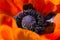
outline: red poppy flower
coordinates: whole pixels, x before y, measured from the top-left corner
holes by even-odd
[[[39,35],[33,32],[26,30],[18,28],[15,21],[12,16],[14,16],[19,12],[22,10],[22,6],[25,4],[30,3],[32,3],[36,10],[36,11],[41,12],[44,16],[48,15],[49,12],[53,11],[55,6],[56,6],[57,10],[55,10],[55,12],[59,12],[60,8],[59,10],[60,6],[58,2],[57,3],[56,5],[56,0],[52,1],[51,0],[46,2],[44,1],[46,0],[1,0],[0,3],[0,40],[56,40],[60,40],[59,37],[60,39],[60,18],[59,20],[60,16],[60,13],[57,14],[54,20],[55,25],[56,25],[53,33],[44,35]],[[54,3],[54,1],[55,1],[55,2]],[[25,39],[23,39],[23,38],[24,38]]]

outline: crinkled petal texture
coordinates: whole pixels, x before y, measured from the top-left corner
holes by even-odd
[[[5,14],[0,14],[1,15],[0,18],[1,19],[0,22],[1,20],[0,27],[0,40],[41,40],[45,39],[44,40],[48,39],[44,37],[41,37],[37,34],[28,30],[22,29],[17,27],[16,23],[13,18],[12,18],[9,16]],[[4,21],[3,23],[3,19],[4,17]],[[11,20],[13,21],[10,21]],[[42,38],[43,38],[43,39],[42,39]]]
[[[3,39],[4,40],[14,40],[12,29],[8,26],[4,25],[2,26],[0,26],[0,34]]]
[[[60,36],[60,18],[59,20],[60,16],[60,13],[58,13],[55,17],[54,21],[55,25],[55,28],[54,33]]]
[[[14,28],[12,29],[18,28],[16,23],[14,19],[11,17],[7,15],[2,13],[1,15],[0,13],[0,25],[7,25],[12,28]]]
[[[0,40],[49,40],[43,36],[41,37],[37,34],[28,30],[23,30],[25,29],[18,28],[14,30],[11,30],[13,29],[6,25],[1,25],[0,28]]]
[[[57,14],[54,20],[55,26],[54,32],[50,34],[43,35],[39,35],[33,32],[19,28],[18,28],[16,23],[14,19],[12,19],[14,18],[10,16],[15,16],[18,12],[22,10],[22,6],[25,4],[30,3],[32,3],[36,10],[42,13],[43,13],[44,16],[48,14],[50,12],[54,10],[54,12],[59,12],[60,12],[60,2],[59,0],[1,0],[0,3],[0,40],[56,40],[60,40],[60,19],[59,20],[60,16],[60,13],[57,13]],[[6,14],[7,14],[7,15],[6,16]],[[9,15],[9,16],[8,17],[8,15]],[[58,39],[58,38],[59,38],[59,39]]]
[[[49,34],[46,34],[45,37],[51,40],[58,40],[56,39],[60,40],[59,36],[60,38],[60,18],[59,20],[60,16],[60,12],[59,14],[58,12],[54,19],[55,28],[53,33]]]
[[[0,3],[0,9],[2,9],[7,11],[11,14],[10,15],[14,16],[15,15],[20,11],[22,10],[23,0],[1,0]]]
[[[26,30],[18,28],[18,29],[15,30],[15,36],[16,40],[40,40],[40,36],[33,32]]]
[[[24,4],[32,3],[36,10],[40,12],[42,12],[43,15],[47,15],[50,11],[53,11],[56,7],[55,6],[59,5],[60,1],[58,0],[59,1],[55,0],[1,0],[0,3],[0,9],[2,9],[9,12],[10,15],[13,16],[17,14],[18,12],[24,10],[22,8]],[[57,6],[57,8],[58,8],[58,7]],[[55,11],[56,11],[56,10],[55,9]]]

